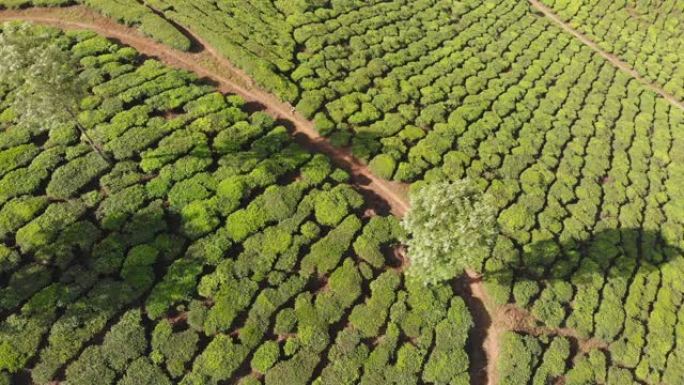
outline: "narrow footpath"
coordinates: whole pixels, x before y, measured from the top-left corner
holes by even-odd
[[[391,213],[401,218],[409,209],[406,185],[381,179],[372,174],[366,166],[352,156],[347,149],[336,148],[315,130],[312,122],[292,110],[289,104],[281,101],[271,94],[256,87],[250,77],[219,54],[191,31],[183,30],[194,40],[195,52],[182,52],[161,44],[142,34],[137,30],[117,23],[83,6],[72,6],[61,8],[31,8],[20,10],[0,10],[0,21],[27,21],[48,25],[67,30],[89,30],[134,48],[142,54],[159,60],[171,66],[191,71],[215,84],[219,92],[239,94],[247,103],[255,104],[275,117],[291,123],[293,134],[298,142],[311,149],[326,154],[337,164],[350,172],[355,186],[372,197],[377,196],[379,202],[386,202]],[[489,302],[481,278],[469,271],[464,278],[464,287],[461,291],[473,316],[475,327],[471,340],[471,350],[472,384],[477,385],[494,385],[498,384],[496,367],[502,323],[498,318],[499,312],[487,308]]]
[[[482,277],[472,270],[466,270],[464,276],[460,278],[456,284],[456,291],[464,299],[473,319],[475,327],[471,332],[468,343],[474,345],[468,346],[471,362],[471,385],[498,385],[498,373],[497,364],[500,350],[499,343],[501,334],[506,330],[501,327],[506,323],[501,319],[499,308],[494,308],[485,291]]]
[[[171,66],[188,70],[214,82],[221,92],[236,94],[244,98],[247,103],[256,104],[275,117],[290,122],[294,138],[304,146],[327,155],[339,166],[350,172],[353,184],[363,192],[381,197],[387,204],[391,213],[400,217],[408,211],[407,185],[384,180],[373,175],[368,167],[350,155],[348,150],[335,147],[315,129],[313,123],[298,113],[287,103],[281,101],[273,95],[255,86],[247,74],[235,67],[191,31],[187,31],[199,46],[198,52],[184,52],[168,47],[145,36],[135,29],[117,23],[83,6],[72,6],[61,8],[31,8],[20,10],[0,10],[0,22],[9,21],[28,21],[52,26],[67,30],[89,30],[134,48],[142,54],[159,60]]]
[[[550,8],[543,4],[538,0],[528,0],[532,7],[539,11],[555,24],[578,39],[584,44],[593,50],[619,69],[625,72],[638,81],[647,88],[658,94],[675,106],[684,110],[684,104],[675,97],[653,83],[644,78],[628,64],[616,56],[610,53],[605,51],[596,43],[582,33],[578,31],[565,22]]]
[[[249,76],[230,62],[190,30],[183,30],[193,41],[194,52],[182,52],[156,42],[135,29],[117,23],[83,6],[73,6],[61,8],[31,8],[20,10],[0,10],[0,21],[28,21],[52,26],[67,30],[89,30],[134,48],[144,55],[161,61],[168,65],[193,72],[215,84],[219,92],[239,94],[248,103],[254,105],[278,119],[289,122],[293,135],[298,142],[309,149],[326,154],[338,165],[351,173],[353,184],[368,196],[378,198],[376,204],[386,203],[388,211],[401,218],[409,209],[406,185],[381,179],[372,174],[368,167],[353,157],[347,149],[337,148],[317,132],[312,122],[292,110],[291,106],[269,93],[257,87]],[[513,306],[493,307],[488,297],[481,277],[469,270],[455,285],[455,289],[465,300],[473,318],[475,326],[470,338],[471,372],[472,385],[498,385],[497,363],[500,349],[499,342],[502,333],[509,330],[535,335],[560,335],[576,339],[582,350],[593,348],[605,348],[602,342],[594,339],[584,340],[571,329],[550,329],[533,326],[533,316]],[[630,75],[677,107],[684,109],[684,104],[660,88],[644,79],[626,63],[615,56],[602,50],[598,45],[563,21],[548,8],[536,0],[528,0],[531,5],[564,30],[574,36],[614,65]]]

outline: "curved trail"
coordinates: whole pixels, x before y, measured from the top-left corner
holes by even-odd
[[[373,175],[367,167],[352,156],[347,150],[336,148],[315,130],[312,122],[292,110],[290,105],[281,101],[271,94],[256,87],[250,77],[243,71],[237,68],[208,44],[189,30],[183,30],[199,46],[197,52],[184,52],[173,49],[144,36],[137,30],[117,23],[83,6],[72,6],[63,8],[32,8],[21,10],[0,10],[0,22],[16,20],[36,22],[68,30],[80,29],[92,31],[130,46],[147,56],[156,58],[169,65],[191,71],[214,82],[220,92],[238,94],[248,102],[257,103],[273,116],[292,122],[293,133],[300,143],[309,148],[326,154],[336,163],[351,172],[353,184],[371,196],[376,194],[389,205],[390,211],[401,218],[409,209],[406,185],[381,179]],[[463,296],[468,304],[476,326],[473,341],[475,345],[472,366],[478,370],[472,373],[472,384],[477,385],[494,385],[498,383],[496,365],[499,349],[499,337],[503,330],[497,311],[489,311],[487,307],[489,303],[482,280],[473,272],[469,271],[465,277],[466,281]]]
[[[684,103],[658,86],[649,81],[644,78],[628,64],[616,56],[603,50],[592,40],[582,33],[576,30],[554,13],[552,9],[543,4],[538,0],[528,0],[532,7],[541,12],[555,24],[578,39],[584,44],[593,50],[619,69],[625,72],[638,81],[647,88],[658,94],[675,106],[684,110]]]
[[[485,291],[482,277],[472,270],[466,270],[463,280],[465,286],[459,291],[467,305],[476,326],[470,337],[476,343],[481,346],[471,347],[471,360],[480,362],[471,362],[471,385],[498,385],[498,375],[497,364],[500,350],[499,343],[501,334],[504,330],[502,327],[504,323],[499,316],[499,311],[491,308],[491,303]]]
[[[389,211],[398,216],[402,216],[408,211],[409,205],[406,195],[407,185],[384,180],[373,175],[366,166],[349,154],[347,150],[335,147],[315,129],[313,123],[293,110],[289,104],[281,101],[273,95],[254,86],[249,76],[235,67],[201,39],[190,31],[186,30],[196,42],[202,46],[200,52],[182,52],[156,42],[132,28],[121,25],[82,6],[73,6],[64,8],[32,8],[21,10],[0,10],[0,21],[29,21],[57,27],[68,30],[80,29],[93,31],[103,36],[114,39],[134,48],[144,55],[156,58],[169,65],[192,71],[217,83],[217,88],[222,92],[238,94],[248,102],[255,102],[264,107],[264,110],[277,118],[291,122],[294,137],[304,146],[326,154],[336,163],[350,172],[353,184],[368,194],[378,194],[389,206]]]

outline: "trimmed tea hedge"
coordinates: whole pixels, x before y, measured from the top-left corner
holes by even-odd
[[[248,113],[240,97],[220,94],[184,71],[171,69],[88,32],[51,33],[78,55],[92,92],[82,103],[79,121],[113,160],[107,163],[84,144],[73,127],[50,131],[47,139],[14,124],[5,102],[18,90],[8,90],[0,100],[0,113],[7,118],[0,125],[0,327],[0,383],[13,383],[29,375],[34,383],[105,384],[110,385],[256,383],[274,384],[343,383],[383,384],[400,380],[463,383],[469,380],[466,338],[473,324],[465,304],[448,285],[429,289],[406,281],[386,256],[402,234],[397,218],[370,214],[364,197],[347,182],[349,175],[320,154],[310,153],[295,144],[285,128],[264,112]]]

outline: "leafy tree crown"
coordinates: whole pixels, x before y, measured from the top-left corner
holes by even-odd
[[[459,274],[466,268],[475,268],[479,265],[489,249],[497,234],[496,209],[491,197],[483,192],[469,180],[451,181],[426,184],[415,191],[410,196],[411,210],[403,219],[402,226],[407,234],[405,239],[411,264],[407,273],[429,285],[453,278]]]
[[[77,117],[81,100],[87,95],[88,85],[80,70],[79,62],[67,47],[60,46],[60,41],[52,39],[46,30],[36,29],[25,23],[5,23],[0,34],[0,89],[15,89],[10,97],[12,110],[17,114],[16,124],[27,127],[37,133],[51,130],[67,125],[75,126],[89,144],[103,159],[108,160],[100,146],[91,139],[84,128],[79,123]]]

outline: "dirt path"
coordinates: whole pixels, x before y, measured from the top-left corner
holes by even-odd
[[[256,87],[248,75],[234,66],[200,38],[187,30],[183,30],[194,40],[195,52],[181,52],[154,41],[134,29],[121,25],[82,6],[63,8],[31,8],[17,11],[9,10],[0,11],[0,21],[21,20],[36,22],[61,28],[90,30],[133,47],[143,54],[157,59],[169,65],[191,71],[214,82],[220,91],[240,95],[249,103],[255,102],[272,115],[291,122],[295,136],[301,144],[329,156],[339,165],[351,172],[353,183],[370,196],[377,196],[389,205],[389,211],[398,216],[403,216],[409,208],[406,185],[386,181],[376,177],[346,150],[334,147],[316,131],[311,121],[296,113],[292,113],[290,105],[279,100],[271,94]],[[504,323],[497,317],[498,312],[490,312],[487,307],[489,303],[482,280],[470,270],[462,280],[463,288],[458,288],[468,305],[476,324],[471,340],[472,384],[477,385],[494,385],[498,383],[496,365],[499,353],[499,340]]]
[[[305,146],[328,155],[337,164],[351,173],[352,183],[369,195],[378,196],[387,203],[389,211],[398,216],[403,216],[409,208],[406,184],[386,181],[373,175],[366,166],[349,154],[348,150],[335,147],[315,129],[312,122],[292,110],[289,104],[281,101],[271,94],[256,87],[248,75],[235,67],[212,48],[191,32],[186,30],[200,47],[199,52],[182,52],[156,42],[134,29],[121,25],[82,6],[73,6],[64,8],[32,8],[21,10],[0,10],[0,21],[22,20],[40,23],[68,30],[80,29],[93,31],[103,36],[114,39],[134,48],[144,55],[156,58],[169,65],[194,72],[215,82],[220,91],[239,95],[249,102],[262,106],[263,110],[278,118],[291,122],[291,128],[296,139]]]
[[[564,30],[577,38],[583,43],[607,60],[619,69],[627,73],[641,83],[646,87],[664,98],[672,104],[680,109],[684,110],[684,104],[675,97],[665,91],[660,87],[645,79],[628,64],[616,56],[603,50],[597,44],[582,33],[576,30],[565,22],[548,7],[543,4],[538,0],[528,0],[532,7],[541,12],[553,22]]]
[[[455,289],[463,298],[473,318],[475,327],[469,338],[475,346],[468,346],[471,353],[471,385],[498,385],[498,374],[497,365],[499,354],[499,342],[503,323],[499,316],[499,312],[491,308],[491,304],[485,291],[482,277],[472,270],[466,270],[466,274],[457,285],[464,285]]]

